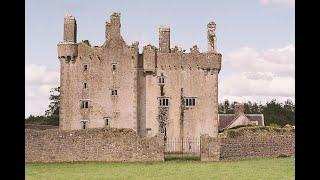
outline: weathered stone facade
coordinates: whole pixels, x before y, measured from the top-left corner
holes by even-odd
[[[128,46],[120,34],[120,13],[113,13],[110,18],[110,22],[106,22],[106,40],[102,46],[92,46],[86,41],[76,43],[77,25],[75,18],[71,16],[66,16],[64,22],[64,40],[58,44],[58,57],[61,63],[60,76],[61,97],[60,120],[59,125],[62,130],[109,127],[118,128],[129,128],[134,130],[141,136],[154,136],[160,132],[171,138],[199,138],[201,134],[207,134],[212,137],[217,137],[218,131],[218,75],[221,68],[221,54],[216,52],[215,23],[210,22],[208,26],[209,51],[201,53],[195,45],[188,54],[177,47],[170,49],[170,27],[163,27],[159,28],[159,48],[151,45],[144,46],[140,55],[137,41]],[[215,39],[211,43],[212,35]]]
[[[136,132],[130,129],[125,129],[106,128],[102,129],[97,129],[75,130],[64,131],[53,129],[39,131],[28,129],[25,130],[25,162],[61,162],[84,161],[131,161],[129,162],[138,161],[164,161],[164,152],[163,136],[161,135],[153,137],[139,137]]]

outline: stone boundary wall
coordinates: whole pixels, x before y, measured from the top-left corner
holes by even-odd
[[[210,136],[206,134],[207,135],[201,135],[200,140],[200,157],[201,161],[219,161],[220,157],[220,138],[218,137],[210,137]]]
[[[282,128],[262,127],[251,127],[249,128],[243,128],[231,130],[227,131],[220,140],[220,160],[236,160],[252,158],[277,157],[284,156],[294,156],[295,152],[295,129]]]
[[[127,161],[131,162],[136,161],[164,161],[164,149],[163,136],[160,135],[152,137],[144,138],[139,137],[134,130],[127,129],[103,128],[101,129],[71,130],[65,131],[57,129],[51,129],[40,131],[29,129],[25,129],[25,162],[62,162],[85,161]]]
[[[25,129],[29,129],[40,130],[53,129],[57,129],[60,127],[58,126],[50,125],[46,125],[32,124],[25,124]]]

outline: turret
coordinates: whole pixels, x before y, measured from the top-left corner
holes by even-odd
[[[159,28],[159,51],[162,53],[169,53],[170,51],[170,27],[164,27],[164,26]]]
[[[76,58],[78,54],[78,46],[76,42],[77,40],[77,26],[75,17],[71,16],[72,15],[68,15],[64,17],[64,29],[63,42],[60,42],[58,45],[58,57],[60,60],[63,59],[67,62],[74,61]]]

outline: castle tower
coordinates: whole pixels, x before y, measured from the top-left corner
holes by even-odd
[[[71,68],[70,64],[74,64],[76,59],[78,55],[78,46],[76,42],[77,37],[77,26],[75,17],[68,15],[64,17],[64,28],[63,41],[58,44],[58,57],[60,61],[60,94],[61,102],[60,100],[59,123],[59,129],[70,129],[70,121],[71,117],[69,117],[67,111],[72,109],[68,98],[71,94],[70,87],[70,80],[73,75],[69,73],[72,71],[73,65]]]
[[[216,25],[214,21],[212,21],[207,24],[207,32],[208,48],[208,52],[212,52],[216,53],[217,52],[216,45],[216,36],[215,32],[216,28]]]
[[[163,53],[169,53],[170,51],[170,27],[164,27],[164,26],[159,28],[159,44],[160,52]]]
[[[64,17],[64,37],[63,35],[64,42],[71,42],[75,43],[77,40],[77,26],[75,17],[71,16],[72,15],[68,15]]]

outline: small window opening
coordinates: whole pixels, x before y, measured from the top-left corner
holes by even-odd
[[[87,89],[88,85],[88,84],[89,83],[85,82],[82,84],[84,85],[84,89]]]
[[[81,108],[83,109],[87,109],[89,106],[89,101],[81,101]]]
[[[169,106],[169,102],[168,98],[161,98],[160,97],[159,102],[160,107],[168,107]]]
[[[82,129],[86,129],[87,127],[87,121],[82,121]]]
[[[115,89],[114,88],[111,92],[112,97],[113,96],[117,96],[117,90]]]
[[[185,106],[188,107],[195,106],[196,102],[195,104],[195,98],[185,98]]]
[[[110,117],[105,117],[104,119],[105,123],[105,127],[110,127]]]
[[[84,71],[87,71],[88,69],[88,65],[84,65]]]
[[[160,84],[164,84],[165,83],[163,74],[161,72],[161,76],[158,77],[158,83]]]
[[[112,71],[116,71],[116,64],[112,64]]]

